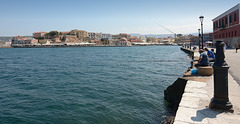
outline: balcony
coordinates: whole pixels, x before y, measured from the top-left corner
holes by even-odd
[[[221,30],[225,30],[227,26],[225,25],[221,25],[223,26],[219,26],[218,29]]]

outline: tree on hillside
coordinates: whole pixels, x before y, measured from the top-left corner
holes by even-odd
[[[58,36],[59,32],[58,34],[58,31],[50,31],[50,32],[45,34],[46,37],[54,38]]]
[[[181,34],[177,34],[177,38],[178,37],[184,36]]]

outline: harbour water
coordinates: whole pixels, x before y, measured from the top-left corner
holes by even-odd
[[[73,123],[94,124],[127,123],[148,124],[146,123],[157,124],[162,123],[163,119],[168,113],[166,105],[164,101],[163,94],[164,90],[179,77],[181,77],[184,72],[190,64],[190,59],[185,53],[181,51],[179,46],[145,46],[143,47],[89,47],[67,48],[8,48],[0,49],[0,123],[17,123],[32,124],[45,123],[68,124]]]

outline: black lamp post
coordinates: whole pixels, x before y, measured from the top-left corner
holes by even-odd
[[[200,33],[200,29],[198,29],[199,35],[199,50],[200,48],[200,38],[201,34]]]
[[[203,22],[204,16],[200,16],[199,18],[201,22],[201,34],[202,36],[201,35],[202,39],[202,50],[203,48]]]

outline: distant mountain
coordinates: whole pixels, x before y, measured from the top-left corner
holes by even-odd
[[[132,36],[137,36],[137,37],[141,36],[154,37],[159,38],[163,38],[170,37],[168,36],[174,37],[174,34],[129,34]],[[198,33],[189,33],[195,36],[198,36]],[[182,34],[185,35],[190,35],[188,34]]]
[[[139,37],[140,36],[153,37],[159,38],[170,37],[168,36],[174,37],[174,35],[172,34],[130,34],[131,36],[135,36]]]

